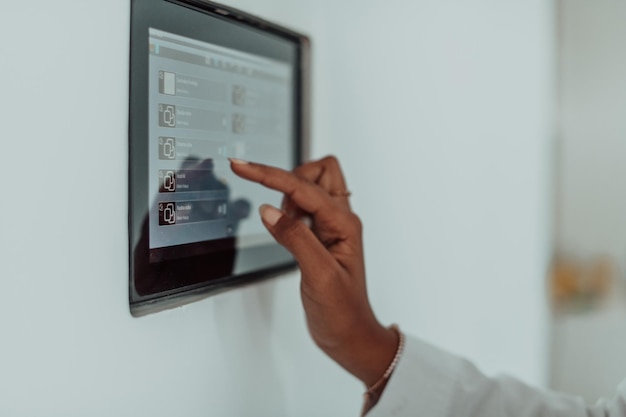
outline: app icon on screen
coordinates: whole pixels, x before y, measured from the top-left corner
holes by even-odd
[[[172,225],[176,224],[176,210],[174,202],[164,202],[159,204],[159,225],[163,226],[164,225]]]
[[[167,95],[176,95],[176,74],[171,72],[163,71],[159,71],[159,93]]]
[[[176,126],[176,108],[174,105],[164,104],[159,104],[159,126],[164,127],[170,127],[172,128]]]
[[[176,192],[176,175],[175,171],[171,170],[159,170],[160,187],[159,192],[163,193],[172,192]]]
[[[173,137],[159,137],[159,160],[176,160],[176,139]]]

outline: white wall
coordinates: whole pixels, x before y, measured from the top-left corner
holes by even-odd
[[[360,386],[314,349],[308,338],[300,309],[297,277],[293,276],[222,295],[183,308],[139,319],[130,317],[127,302],[127,133],[129,2],[120,0],[103,2],[70,0],[51,3],[45,1],[5,5],[0,20],[2,35],[2,79],[6,80],[1,109],[7,120],[4,133],[4,169],[14,178],[5,186],[1,230],[3,301],[0,305],[2,337],[0,364],[0,414],[16,416],[49,415],[255,416],[324,415],[330,403],[318,401],[317,392],[330,399],[343,393],[353,394],[337,402],[340,414],[352,413],[359,408]],[[278,5],[267,3],[265,12],[285,19],[291,15],[307,31],[310,19],[292,12],[280,16]],[[342,389],[327,385],[327,380],[336,381]]]
[[[318,102],[318,118],[329,124],[321,136],[318,129],[317,141],[341,156],[353,194],[352,201],[365,222],[370,291],[378,312],[388,322],[398,321],[404,329],[472,358],[487,372],[505,371],[540,385],[546,384],[546,344],[547,334],[544,284],[551,229],[549,212],[553,118],[553,12],[551,2],[539,1],[400,1],[383,8],[380,2],[346,2],[326,17],[329,30],[322,33],[324,65],[320,69],[329,81],[325,106]],[[340,27],[345,15],[350,15],[348,28]]]
[[[139,319],[130,317],[127,304],[127,115],[129,4],[124,0],[94,1],[18,2],[4,5],[0,19],[3,134],[3,170],[10,178],[4,182],[0,223],[0,275],[3,285],[0,306],[0,414],[16,416],[142,415],[221,416],[320,416],[357,415],[362,387],[317,351],[308,339],[301,313],[296,275],[222,294],[185,307]],[[489,371],[505,369],[539,384],[544,382],[545,342],[542,285],[548,243],[547,198],[551,89],[551,8],[539,0],[514,2],[476,1],[398,2],[393,9],[381,9],[380,2],[240,1],[228,3],[310,33],[315,41],[315,156],[335,152],[343,159],[354,196],[354,205],[365,221],[371,296],[382,318],[475,359]]]

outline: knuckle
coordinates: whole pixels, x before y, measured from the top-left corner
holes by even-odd
[[[352,212],[348,212],[346,215],[346,219],[345,220],[346,224],[350,226],[353,230],[357,231],[361,231],[363,226],[362,227],[362,222],[359,216]]]
[[[334,155],[328,155],[321,160],[321,162],[327,165],[331,165],[334,166],[339,167],[339,163],[338,158]]]
[[[363,229],[363,225],[362,221],[360,217],[354,213],[351,213],[352,221],[354,225],[354,227],[360,231]]]
[[[328,223],[331,229],[341,234],[345,234],[353,236],[362,234],[362,223],[360,218],[356,214],[346,211],[342,213],[335,213],[332,217],[328,219]]]

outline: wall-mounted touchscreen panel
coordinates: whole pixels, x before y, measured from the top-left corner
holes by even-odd
[[[303,74],[306,38],[243,14],[204,2],[184,2],[133,0],[131,19],[130,159],[130,304],[133,314],[139,315],[193,300],[213,291],[270,275],[293,266],[292,257],[274,242],[255,212],[261,203],[280,204],[281,195],[236,177],[230,170],[228,158],[233,157],[261,162],[290,169],[300,162],[303,137]]]
[[[155,202],[150,213],[150,241],[151,257],[158,259],[159,248],[231,237],[237,233],[239,246],[245,243],[268,243],[272,241],[257,216],[250,216],[250,208],[268,200],[277,203],[279,197],[255,184],[239,180],[230,170],[227,157],[235,157],[287,167],[293,164],[294,144],[291,137],[293,132],[293,68],[289,63],[270,59],[155,29],[149,27],[149,110],[149,137],[157,139],[148,141],[150,199]]]

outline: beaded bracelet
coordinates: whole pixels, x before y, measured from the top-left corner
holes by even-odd
[[[398,346],[395,356],[383,375],[378,381],[368,388],[365,394],[366,398],[366,402],[371,404],[372,407],[378,400],[380,395],[379,390],[384,386],[394,370],[402,354],[404,348],[405,340],[404,334],[399,330],[398,326],[394,324],[390,328],[395,331],[398,335],[399,339]]]

